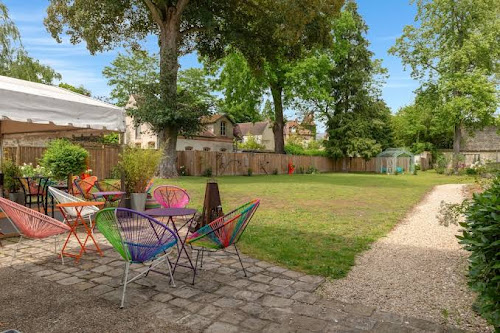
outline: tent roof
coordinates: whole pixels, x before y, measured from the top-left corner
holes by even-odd
[[[387,149],[377,155],[377,157],[411,157],[414,155],[403,148],[387,148]]]
[[[0,121],[2,121],[1,132],[3,134],[78,128],[125,132],[125,115],[123,109],[107,103],[57,87],[8,77],[0,76]]]

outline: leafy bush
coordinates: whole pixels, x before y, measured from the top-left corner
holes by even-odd
[[[203,177],[212,177],[212,168],[208,167],[210,168],[205,169],[202,174]]]
[[[315,149],[306,149],[301,145],[297,143],[291,142],[285,144],[285,150],[286,154],[292,155],[296,155],[317,156],[327,156],[327,152],[323,150]]]
[[[26,164],[25,162],[20,168],[22,176],[25,177],[43,176],[47,177],[51,176],[51,175],[50,171],[45,168],[45,167],[38,165],[35,167],[33,167],[32,163]]]
[[[278,170],[276,167],[272,172],[273,175],[278,175]]]
[[[448,168],[449,162],[450,164],[451,159],[443,154],[439,154],[437,157],[437,158],[435,166],[435,171],[440,174],[443,174]]]
[[[471,252],[469,260],[469,286],[479,294],[477,304],[479,313],[491,324],[495,327],[500,327],[500,211],[500,177],[497,175],[490,188],[481,194],[475,194],[473,199],[465,211],[466,221],[460,224],[464,229],[461,236],[457,236],[467,251]]]
[[[119,134],[117,133],[108,133],[110,134],[103,135],[100,140],[103,144],[119,144]]]
[[[11,192],[16,192],[19,188],[20,183],[15,177],[21,177],[21,171],[19,167],[15,163],[15,162],[10,159],[4,159],[1,166],[2,172],[4,176],[4,188]]]
[[[127,193],[145,193],[147,184],[155,174],[158,168],[160,161],[163,156],[161,150],[135,148],[127,147],[120,156],[120,160],[119,164],[121,172],[124,174],[125,186]]]
[[[183,165],[179,167],[179,175],[182,176],[187,176],[189,175],[186,166]]]
[[[253,175],[253,171],[252,168],[248,168],[247,173],[248,176],[252,176]]]
[[[84,148],[65,139],[57,139],[50,142],[40,162],[40,164],[44,167],[57,179],[65,179],[71,175],[77,175],[87,170],[86,163],[89,153]]]
[[[241,142],[237,145],[239,149],[248,150],[265,150],[265,145],[259,143],[253,135],[250,135],[245,142]]]
[[[319,173],[318,169],[313,166],[309,166],[309,168],[304,172],[307,174],[317,174]]]

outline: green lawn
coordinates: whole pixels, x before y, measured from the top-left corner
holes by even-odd
[[[388,232],[434,185],[457,182],[469,182],[467,178],[443,176],[430,171],[420,172],[417,176],[409,175],[342,174],[294,175],[245,176],[222,177],[218,178],[223,207],[226,212],[253,198],[261,198],[261,205],[241,240],[240,246],[243,252],[256,258],[273,262],[292,269],[314,274],[337,278],[345,276],[354,262],[355,256],[369,247],[371,243]],[[203,202],[206,178],[198,177],[183,177],[175,180],[159,180],[159,183],[179,185],[187,190],[191,196],[191,207],[201,209]]]

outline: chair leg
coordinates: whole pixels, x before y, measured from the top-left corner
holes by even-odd
[[[195,268],[193,272],[193,276],[192,285],[194,285],[196,275],[197,271],[197,266],[199,258],[200,252],[200,250],[196,250],[197,252],[196,260],[195,264]]]
[[[201,263],[200,267],[202,268],[203,266],[204,252],[206,251],[202,251],[201,258]]]
[[[120,308],[122,308],[124,307],[124,303],[126,290],[128,275],[130,265],[131,264],[127,261],[125,265],[125,270],[123,288],[122,298]]]
[[[247,277],[247,274],[242,261],[238,250],[236,246],[236,244],[233,244],[236,251],[236,255],[237,254],[242,268],[244,272],[244,276]]]
[[[12,264],[16,257],[17,253],[19,249],[19,247],[22,241],[22,235],[21,235],[17,244],[14,250],[14,251],[10,264],[11,267],[12,265]]]
[[[167,258],[167,263],[168,267],[171,280],[172,286],[175,287],[176,287],[174,278],[172,272],[172,265],[168,257]]]

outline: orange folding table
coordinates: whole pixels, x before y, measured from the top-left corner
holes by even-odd
[[[86,251],[86,245],[89,239],[91,239],[95,246],[98,253],[103,257],[103,254],[96,241],[93,235],[93,229],[95,225],[95,222],[86,221],[81,215],[82,211],[85,207],[91,206],[95,206],[99,207],[104,205],[104,202],[92,202],[88,201],[84,202],[70,202],[57,204],[56,207],[58,207],[67,223],[71,229],[61,251],[61,255],[64,255],[75,258],[77,263],[81,257]],[[65,252],[66,247],[69,241],[72,236],[74,236],[78,242],[81,248],[78,254],[71,253]],[[78,236],[77,232],[77,228],[79,224],[83,225],[86,231],[86,239],[82,242]],[[73,208],[76,212],[76,218],[68,218],[66,212],[64,208]]]

